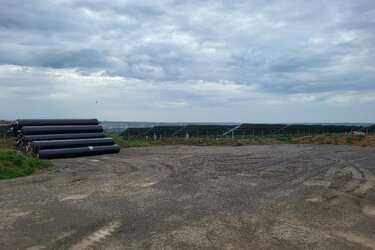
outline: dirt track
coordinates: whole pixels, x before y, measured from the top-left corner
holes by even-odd
[[[343,146],[293,145],[268,145],[262,146],[222,147],[168,146],[123,149],[120,154],[71,159],[54,160],[56,167],[42,173],[18,179],[0,181],[0,249],[30,248],[35,249],[83,249],[87,248],[104,249],[312,249],[375,249],[375,148]]]

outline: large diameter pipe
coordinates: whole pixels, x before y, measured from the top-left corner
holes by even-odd
[[[102,133],[76,133],[72,134],[57,134],[37,135],[26,135],[20,138],[22,141],[27,142],[32,141],[51,140],[58,140],[75,139],[79,139],[98,138],[103,138],[106,136]]]
[[[97,119],[18,119],[13,123],[13,127],[14,125],[18,131],[21,127],[26,126],[48,126],[69,125],[98,125],[99,123]]]
[[[95,139],[82,139],[64,140],[60,140],[38,141],[34,141],[29,143],[28,147],[30,147],[31,148],[33,152],[37,152],[39,150],[44,149],[48,149],[69,148],[81,147],[94,146],[99,146],[114,145],[115,143],[113,139],[111,138],[97,138]]]
[[[99,133],[103,132],[103,128],[101,126],[95,125],[69,125],[65,126],[25,126],[21,128],[21,131],[22,135],[32,135],[51,134],[60,134],[81,133]]]
[[[117,153],[121,150],[119,146],[115,144],[116,145],[106,146],[91,146],[87,147],[71,148],[57,149],[53,149],[39,150],[37,154],[38,157],[44,159],[62,158],[73,157],[86,156],[104,154],[110,154]]]

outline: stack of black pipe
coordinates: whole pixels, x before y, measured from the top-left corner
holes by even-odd
[[[97,119],[18,119],[12,123],[13,135],[17,137],[17,145],[26,151],[39,157],[48,159],[57,158],[73,157],[95,155],[100,154],[117,153],[121,150],[112,138],[106,138],[103,132],[103,128],[99,123]]]

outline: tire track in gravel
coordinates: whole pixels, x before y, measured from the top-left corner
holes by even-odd
[[[121,224],[119,222],[115,221],[107,224],[95,231],[86,236],[80,241],[75,244],[71,247],[68,249],[72,250],[76,250],[89,249],[96,245],[97,244],[103,241],[107,238],[111,236],[116,230],[120,228]]]

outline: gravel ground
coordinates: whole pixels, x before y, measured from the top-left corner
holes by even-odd
[[[226,147],[165,146],[123,149],[119,154],[54,160],[55,167],[47,171],[23,178],[0,181],[0,249],[226,249],[375,249],[375,148],[365,147],[322,145],[266,145],[260,146]]]

